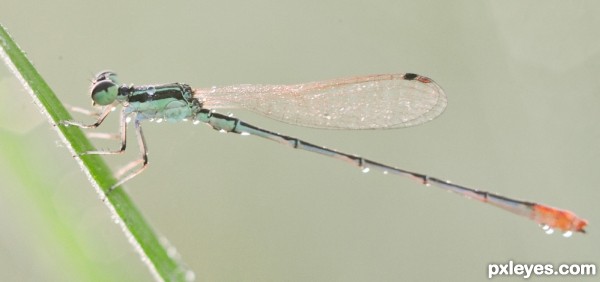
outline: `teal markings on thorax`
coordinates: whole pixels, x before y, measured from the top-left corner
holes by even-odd
[[[163,121],[175,122],[193,118],[200,107],[199,102],[192,97],[192,90],[187,84],[174,83],[164,85],[120,87],[121,95],[127,96],[128,105],[127,109],[127,113],[137,113],[137,120],[151,120],[159,122]]]

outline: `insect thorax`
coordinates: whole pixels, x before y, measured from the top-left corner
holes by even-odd
[[[140,86],[123,86],[120,90],[120,94],[126,96],[127,106],[127,113],[137,113],[137,120],[148,120],[160,122],[163,121],[175,122],[193,118],[200,108],[200,104],[197,99],[193,98],[192,90],[187,84],[174,83],[169,84]]]

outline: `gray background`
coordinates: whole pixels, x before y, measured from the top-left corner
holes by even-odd
[[[42,1],[4,0],[0,8],[0,22],[5,25],[63,102],[89,108],[88,82],[97,71],[111,69],[119,73],[122,82],[141,84],[179,81],[200,87],[246,83],[295,83],[361,74],[413,72],[434,78],[449,94],[448,110],[436,120],[420,127],[384,131],[326,131],[290,126],[241,110],[233,113],[256,125],[389,164],[445,178],[464,185],[573,210],[590,221],[589,234],[566,239],[557,234],[548,237],[530,220],[402,178],[375,173],[363,174],[351,166],[313,154],[295,151],[257,138],[242,138],[187,124],[144,124],[152,164],[145,173],[127,184],[127,190],[154,228],[174,245],[200,281],[377,281],[418,280],[482,281],[489,263],[600,263],[599,173],[600,37],[600,5],[595,1],[244,1]],[[88,259],[121,280],[149,280],[150,276],[69,154],[3,65],[0,69],[0,126],[3,135],[18,136],[39,167],[31,168],[48,177],[41,189],[48,189],[50,202],[41,207],[42,199],[31,199],[5,159],[0,159],[0,268],[3,278],[56,281],[72,278],[69,264],[61,260],[64,247],[52,235],[62,227],[44,221],[48,211],[79,233],[72,241]],[[134,141],[127,155],[106,158],[115,171],[138,154]],[[99,131],[117,131],[117,122],[113,116]],[[116,143],[98,141],[98,147],[116,147]]]

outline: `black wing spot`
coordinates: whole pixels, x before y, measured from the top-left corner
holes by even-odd
[[[407,73],[404,75],[404,79],[409,80],[413,80],[419,76],[419,75],[412,73]]]

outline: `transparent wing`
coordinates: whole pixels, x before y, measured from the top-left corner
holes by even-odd
[[[363,76],[292,85],[238,85],[194,90],[194,96],[202,102],[204,108],[212,109],[231,108],[242,108],[254,111],[274,119],[287,123],[311,127],[333,129],[373,129],[406,127],[420,124],[433,119],[442,113],[447,103],[446,95],[438,84],[426,77],[410,73]]]

